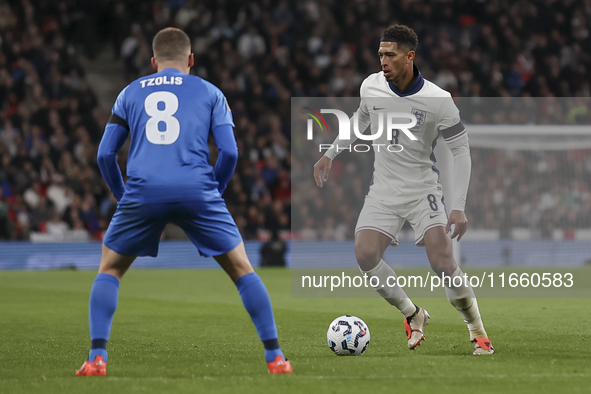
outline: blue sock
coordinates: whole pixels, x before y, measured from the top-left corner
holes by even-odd
[[[263,283],[255,272],[242,276],[236,283],[236,284],[245,308],[248,312],[254,324],[258,334],[265,347],[265,356],[266,362],[272,362],[278,354],[283,357],[277,338],[278,337],[269,295]]]
[[[106,344],[109,339],[114,314],[117,307],[118,300],[119,280],[113,275],[103,273],[99,273],[94,281],[90,297],[89,308],[89,315],[90,335],[92,343],[89,355],[89,361],[93,361],[96,356],[102,356],[105,362],[109,361],[106,348]]]

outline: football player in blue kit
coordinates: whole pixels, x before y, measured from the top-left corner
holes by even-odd
[[[292,368],[279,347],[275,322],[268,292],[249,261],[238,229],[221,196],[235,170],[238,154],[233,129],[234,125],[230,108],[223,93],[211,83],[189,73],[194,61],[189,37],[181,30],[167,27],[154,36],[152,65],[157,72],[130,83],[117,97],[98,150],[98,162],[102,175],[119,203],[104,238],[99,271],[92,288],[89,305],[91,348],[88,359],[76,374],[87,376],[105,376],[108,357],[106,347],[110,334],[113,316],[117,307],[119,282],[137,256],[157,256],[160,237],[165,225],[170,222],[182,227],[203,256],[213,256],[234,282],[263,344],[269,373],[292,373]],[[131,139],[127,165],[128,180],[125,184],[116,157],[129,134]],[[219,150],[219,155],[214,168],[210,164],[208,139],[211,134]]]

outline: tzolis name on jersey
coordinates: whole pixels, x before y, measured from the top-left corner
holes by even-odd
[[[182,85],[183,81],[183,77],[174,77],[164,75],[166,76],[161,76],[153,78],[148,78],[144,80],[139,81],[142,88],[154,86],[167,85]]]

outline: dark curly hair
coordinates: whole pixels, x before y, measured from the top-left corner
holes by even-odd
[[[386,42],[396,42],[399,47],[404,46],[415,52],[418,44],[418,37],[414,30],[407,26],[397,24],[399,25],[392,25],[385,29],[381,37],[381,41]]]

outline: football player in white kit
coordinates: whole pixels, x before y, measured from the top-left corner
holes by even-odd
[[[426,310],[415,305],[400,287],[383,286],[389,277],[396,277],[395,272],[382,258],[387,246],[398,246],[397,234],[407,220],[415,231],[415,245],[425,247],[432,269],[440,276],[445,275],[452,278],[464,275],[453,257],[451,239],[456,237],[460,240],[467,228],[467,219],[464,210],[470,175],[471,163],[467,132],[460,119],[459,111],[449,93],[424,78],[413,63],[418,40],[416,33],[405,25],[392,25],[383,32],[378,52],[382,70],[366,78],[360,88],[361,104],[356,112],[360,133],[370,126],[373,135],[379,127],[379,117],[390,106],[395,112],[412,113],[418,122],[409,130],[418,139],[414,142],[400,130],[394,130],[389,141],[385,132],[373,142],[375,157],[373,181],[359,216],[355,232],[355,253],[360,269],[370,277],[377,277],[380,284],[374,290],[403,313],[409,349],[415,349],[424,339],[424,328],[430,317]],[[483,325],[474,292],[469,283],[455,286],[447,280],[445,289],[447,297],[462,316],[468,327],[475,355],[493,354],[494,350]],[[451,212],[447,218],[441,185],[433,151],[440,132],[454,156],[455,194]],[[335,139],[332,146],[314,166],[314,177],[319,188],[327,181],[332,161],[343,149],[347,149],[358,138],[354,136],[348,140]],[[401,145],[404,149],[389,151],[383,146]],[[453,224],[453,234],[449,234]]]

